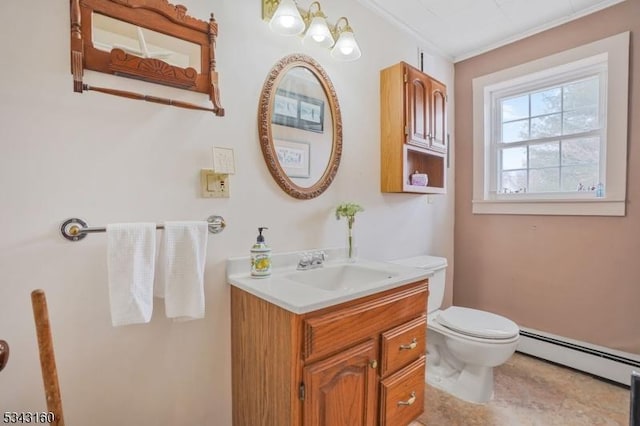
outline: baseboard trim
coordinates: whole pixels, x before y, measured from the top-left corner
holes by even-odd
[[[640,356],[590,344],[527,328],[521,328],[517,351],[582,371],[628,386],[631,384],[631,375],[633,371],[640,371]]]

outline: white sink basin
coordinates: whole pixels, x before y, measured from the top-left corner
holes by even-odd
[[[338,264],[336,265],[326,266],[316,269],[302,271],[298,271],[285,275],[286,278],[297,283],[312,287],[329,291],[341,291],[357,289],[375,282],[392,279],[399,274],[387,271],[354,264]]]
[[[432,273],[423,269],[379,261],[360,259],[355,263],[348,263],[344,257],[344,249],[338,248],[322,249],[329,259],[321,268],[302,271],[295,270],[300,258],[300,252],[272,253],[272,276],[261,278],[250,277],[249,256],[227,259],[227,282],[231,285],[296,314],[305,313],[331,306],[428,278]]]

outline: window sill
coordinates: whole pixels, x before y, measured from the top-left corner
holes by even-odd
[[[604,198],[600,199],[568,200],[529,199],[523,200],[473,200],[472,214],[503,214],[526,215],[556,215],[579,216],[625,216],[625,209],[626,205],[625,200],[616,200]]]

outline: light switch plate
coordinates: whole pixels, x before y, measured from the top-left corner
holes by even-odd
[[[201,169],[201,196],[204,198],[227,198],[230,196],[229,189],[229,175],[227,174],[217,173],[210,169]]]
[[[213,171],[220,174],[235,174],[235,169],[234,152],[232,148],[213,147]]]

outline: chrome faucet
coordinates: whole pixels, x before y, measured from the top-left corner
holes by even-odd
[[[315,269],[323,266],[324,262],[326,259],[326,254],[322,251],[317,251],[310,253],[302,253],[301,255],[296,270],[304,270]]]

